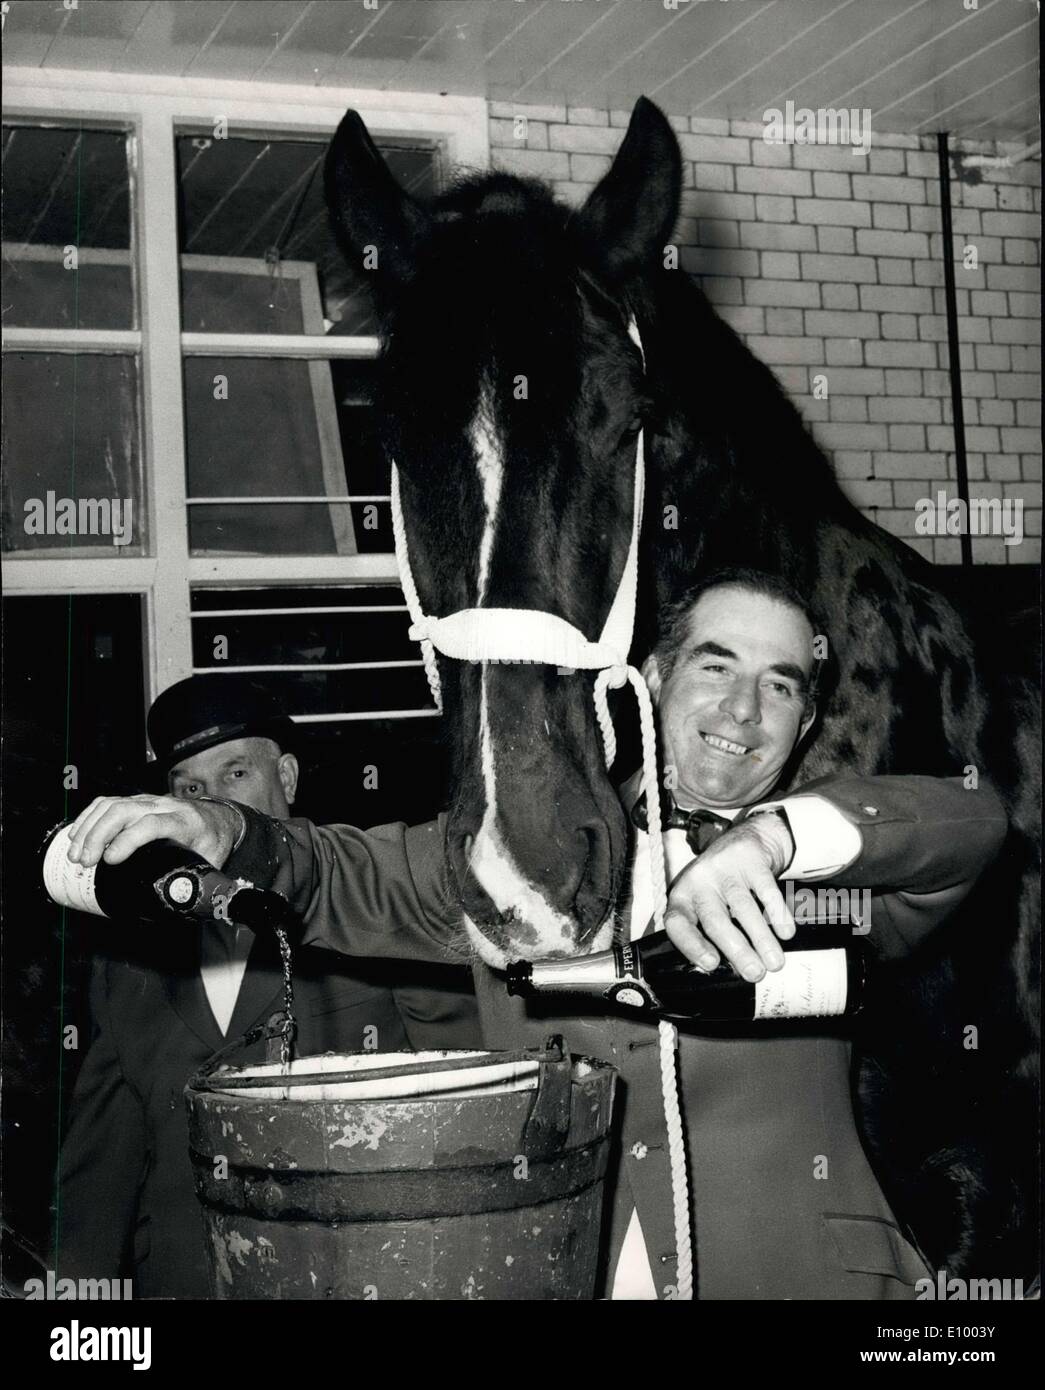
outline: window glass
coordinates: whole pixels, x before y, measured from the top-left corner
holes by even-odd
[[[389,475],[373,433],[371,403],[374,363],[225,356],[184,358],[184,376],[190,548],[195,555],[348,555],[392,549],[389,504],[328,502],[329,497],[389,495]]]
[[[336,325],[339,333],[366,334],[376,331],[365,276],[349,268],[331,230],[323,193],[323,164],[328,142],[320,137],[312,140],[183,134],[176,141],[179,208],[179,249],[197,270],[231,271],[229,281],[213,274],[204,281],[187,277],[189,262],[182,261],[182,311],[185,330],[323,333]],[[378,145],[403,188],[424,197],[436,191],[438,174],[437,148],[417,141],[382,139]],[[249,308],[237,302],[250,271],[267,283],[262,301],[253,293]],[[304,306],[304,323],[296,327],[292,321]]]
[[[314,266],[303,262],[292,262],[280,265],[278,276],[270,274],[263,262],[231,257],[217,265],[206,258],[186,255],[181,258],[182,328],[184,332],[301,333],[306,332],[306,309],[310,323],[320,324],[315,331],[322,332],[321,315],[315,290]]]
[[[392,549],[388,503],[326,501],[330,498],[387,496],[390,480],[374,434],[372,404],[374,364],[370,361],[305,361],[280,358],[186,356],[184,370],[190,550],[206,556],[348,555]],[[179,201],[180,287],[183,331],[255,334],[364,335],[376,332],[366,275],[350,269],[331,231],[321,184],[327,141],[183,134],[176,141]],[[416,141],[387,140],[380,146],[401,186],[421,197],[437,190],[437,147]]]
[[[126,355],[10,352],[4,355],[4,408],[2,414],[3,489],[2,532],[4,552],[51,551],[57,559],[70,554],[103,554],[121,557],[142,555],[146,531],[142,498],[137,359]]]
[[[129,329],[136,326],[132,247],[131,194],[127,137],[123,132],[5,123],[3,129],[3,262],[5,326],[27,327]]]
[[[291,715],[425,709],[433,705],[416,644],[408,638],[409,618],[400,589],[392,586],[347,586],[327,588],[195,590],[192,597],[194,667],[214,672],[253,667],[250,674],[279,696]],[[281,667],[342,666],[366,662],[363,669],[333,671],[277,669]]]

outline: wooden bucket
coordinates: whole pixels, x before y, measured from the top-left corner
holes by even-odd
[[[601,1062],[571,1057],[558,1038],[542,1049],[508,1053],[452,1052],[331,1054],[296,1059],[285,1076],[277,1064],[203,1070],[186,1087],[191,1152],[214,1291],[218,1299],[457,1299],[590,1300],[594,1295],[615,1071]]]

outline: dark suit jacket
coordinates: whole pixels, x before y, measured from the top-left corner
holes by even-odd
[[[190,1076],[217,1051],[282,1008],[282,972],[273,938],[255,940],[227,1034],[223,1036],[210,1009],[199,968],[199,930],[193,927],[158,928],[150,924],[139,928],[122,956],[97,960],[90,989],[94,1035],[75,1087],[60,1162],[60,1198],[55,1215],[57,1268],[60,1277],[132,1277],[135,1298],[205,1298],[210,1296],[200,1211],[194,1193],[183,1090]],[[375,1049],[481,1046],[476,1006],[467,975],[457,970],[397,966],[394,975],[380,962],[348,962],[343,954],[303,947],[294,954],[294,1011],[298,1026],[298,1054]],[[234,1064],[265,1060],[264,1042],[228,1060]]]
[[[698,1297],[709,1299],[910,1299],[926,1267],[896,1225],[860,1144],[853,1115],[849,1070],[850,1048],[841,1020],[795,1024],[750,1038],[681,1030],[679,1065],[695,1217]],[[283,892],[305,916],[305,941],[351,952],[439,960],[459,941],[459,915],[446,878],[442,821],[411,828],[396,824],[365,832],[342,826],[299,826],[283,837],[274,824],[248,810],[248,834],[226,868]],[[1001,846],[1008,822],[992,789],[965,790],[960,781],[910,777],[824,779],[800,789],[824,796],[861,830],[863,846],[857,861],[827,886],[872,890],[870,946],[882,961],[898,960],[913,950],[951,913]],[[674,1283],[676,1265],[655,1025],[571,1008],[568,1017],[552,1015],[545,1000],[509,999],[497,974],[479,965],[474,971],[487,1047],[509,1048],[542,1042],[550,1031],[563,1031],[573,1051],[599,1057],[618,1067],[623,1085],[617,1117],[619,1178],[609,1186],[608,1269],[613,1269],[632,1203],[638,1211],[661,1297]]]

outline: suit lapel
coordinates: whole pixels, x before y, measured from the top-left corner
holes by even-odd
[[[180,929],[172,942],[173,957],[164,984],[171,1006],[189,1028],[213,1051],[223,1046],[225,1041],[208,1002],[200,970],[200,932],[202,928],[193,931]]]
[[[226,1036],[225,1041],[232,1042],[259,1021],[261,1014],[267,1016],[281,1007],[283,983],[282,965],[275,937],[267,932],[255,937],[248,960],[246,969]]]
[[[179,933],[173,942],[169,970],[165,969],[164,987],[172,1007],[192,1031],[214,1052],[244,1034],[264,1013],[274,1012],[282,1003],[282,967],[275,939],[268,935],[255,939],[227,1033],[222,1034],[208,1001],[200,969],[200,933],[204,929]]]

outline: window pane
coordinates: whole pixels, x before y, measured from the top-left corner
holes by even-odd
[[[353,586],[349,588],[318,590],[313,588],[285,590],[196,591],[193,596],[194,665],[222,664],[214,658],[216,649],[225,653],[224,664],[293,664],[317,661],[329,663],[418,660],[419,648],[408,636],[410,619],[400,590],[383,586]],[[217,610],[217,616],[209,616],[208,610]]]
[[[282,263],[273,273],[260,261],[230,258],[223,262],[214,262],[205,257],[183,256],[181,260],[182,326],[184,332],[305,333],[305,305],[314,306],[311,317],[319,326],[308,331],[323,332],[314,286],[315,268],[303,262]]]
[[[292,673],[272,672],[263,676],[265,685],[282,704],[294,714],[367,713],[376,711],[422,709],[431,706],[431,696],[422,668],[393,669],[388,671]]]
[[[183,261],[182,286],[183,327],[187,331],[324,332],[335,324],[339,333],[365,334],[376,331],[365,276],[349,269],[331,231],[323,194],[322,168],[327,140],[284,140],[266,137],[216,139],[206,135],[182,134],[176,141],[179,193],[179,250],[192,260]],[[437,191],[438,153],[434,146],[403,140],[383,139],[378,145],[403,187],[421,197]],[[265,289],[250,288],[249,279],[260,279]],[[250,298],[250,305],[236,304],[237,297]],[[224,270],[231,272],[227,280],[214,273]],[[300,327],[290,323],[300,313]]]
[[[5,325],[24,327],[133,328],[136,324],[132,267],[131,206],[126,134],[119,132],[6,124],[3,129],[3,238]]]
[[[50,551],[59,555],[104,552],[115,556],[142,555],[145,535],[142,501],[137,360],[128,356],[92,354],[8,353],[4,360],[3,458],[3,547],[5,551]]]
[[[373,360],[339,360],[330,362],[341,447],[352,496],[388,496],[390,492],[390,469],[377,436],[373,405],[377,366]],[[356,541],[360,553],[390,553],[394,548],[390,507],[387,503],[353,505]]]
[[[218,672],[247,667],[263,668],[250,673],[283,701],[289,713],[297,715],[432,709],[432,701],[416,644],[408,638],[409,619],[400,589],[387,586],[355,586],[325,589],[197,590],[192,595],[193,666]],[[285,671],[278,667],[386,663],[397,664],[344,671]]]
[[[239,502],[197,503],[189,507],[189,528],[190,550],[193,555],[219,557],[336,555],[357,553],[352,546],[352,507],[343,503],[305,502],[252,503]]]
[[[285,359],[192,357],[184,360],[188,496],[193,499],[307,498],[388,495],[390,478],[373,433],[371,399],[373,364]],[[257,555],[350,554],[392,550],[388,503],[197,501],[189,507],[190,548],[194,554]]]

